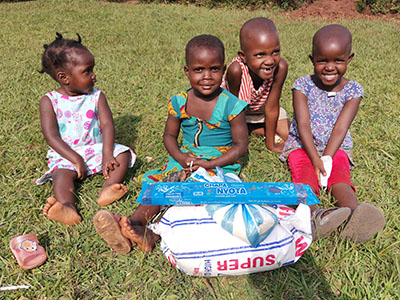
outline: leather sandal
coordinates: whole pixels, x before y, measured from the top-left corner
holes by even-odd
[[[352,240],[357,243],[365,241],[373,237],[377,233],[382,230],[385,224],[385,218],[381,210],[373,205],[369,203],[360,203],[357,207],[353,212],[350,219],[341,234],[341,236]]]
[[[96,213],[93,221],[95,229],[102,238],[117,252],[122,254],[126,254],[130,252],[131,248],[131,244],[129,240],[122,235],[120,226],[118,222],[115,218],[113,213],[109,211],[105,210],[101,210]]]
[[[312,230],[313,240],[317,240],[319,238],[325,237],[329,235],[343,223],[347,220],[351,213],[351,209],[347,207],[341,207],[339,208],[317,209],[312,212]]]
[[[189,176],[190,178],[190,174],[188,174],[183,170],[179,171],[176,171],[169,174],[168,175],[168,176],[163,179],[162,182],[181,182],[185,181]]]

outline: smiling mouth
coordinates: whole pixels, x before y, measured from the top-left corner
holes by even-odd
[[[272,73],[274,71],[274,67],[269,67],[267,68],[261,68],[261,71],[268,74]]]
[[[322,76],[327,80],[331,80],[335,79],[336,75],[337,74],[323,74]]]

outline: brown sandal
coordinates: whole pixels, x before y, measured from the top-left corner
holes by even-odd
[[[341,236],[353,240],[357,243],[365,241],[371,238],[383,228],[385,224],[385,218],[381,210],[373,205],[369,203],[360,203],[357,207],[353,212],[349,221],[343,231]]]
[[[318,209],[314,210],[312,214],[312,230],[313,240],[317,240],[319,238],[325,237],[329,235],[343,223],[347,220],[351,213],[351,209],[347,207],[339,207],[341,208]],[[324,216],[325,213],[329,213],[327,214]]]
[[[126,254],[130,252],[131,248],[131,244],[129,240],[122,235],[120,226],[118,222],[115,218],[113,213],[109,211],[105,210],[101,210],[96,213],[93,222],[96,230],[101,237],[117,252],[122,254]]]

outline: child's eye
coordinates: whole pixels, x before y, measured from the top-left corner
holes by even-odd
[[[280,54],[280,49],[277,49],[273,51],[272,54],[272,55],[276,55]]]
[[[218,67],[213,67],[212,66],[211,71],[218,71],[221,69]]]
[[[195,68],[194,71],[196,72],[200,72],[204,69],[202,68]]]

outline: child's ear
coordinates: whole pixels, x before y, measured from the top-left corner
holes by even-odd
[[[244,63],[246,63],[246,58],[245,54],[243,50],[239,50],[238,53],[239,57],[243,60]]]
[[[189,77],[189,73],[188,75],[189,71],[189,69],[185,64],[184,68],[184,72],[187,77]]]
[[[69,84],[69,78],[68,74],[65,73],[67,72],[62,71],[58,71],[56,74],[57,80],[61,83],[65,85]]]
[[[353,53],[351,53],[348,58],[347,64],[348,63],[350,63],[352,59],[353,59],[355,54]]]
[[[309,58],[310,60],[313,64],[313,57],[310,53]]]

